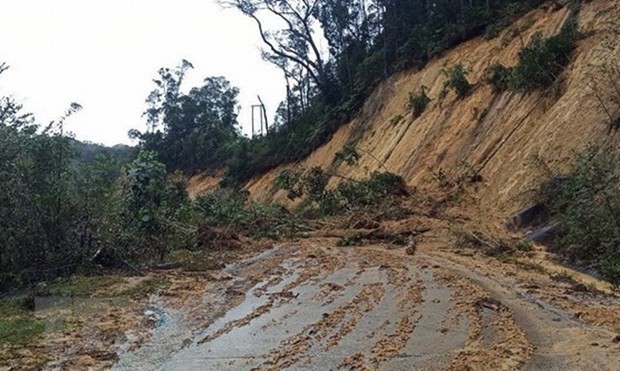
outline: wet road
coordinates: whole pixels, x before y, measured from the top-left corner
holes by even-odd
[[[532,339],[535,328],[527,329],[515,319],[515,311],[505,305],[511,298],[495,299],[501,290],[493,294],[493,287],[485,287],[484,278],[470,277],[424,256],[413,258],[383,249],[327,248],[316,246],[295,246],[270,250],[252,259],[226,268],[220,275],[225,286],[207,288],[203,305],[209,305],[211,318],[202,328],[195,319],[179,310],[162,307],[164,321],[154,331],[151,341],[139,349],[122,353],[116,369],[196,370],[307,369],[320,370],[343,369],[439,369],[462,368],[463,364],[485,369],[537,368],[560,369],[570,365],[566,354],[536,354],[535,350],[549,340],[543,337]],[[540,310],[540,317],[547,315],[561,328],[579,329],[580,325],[551,312],[545,314],[541,308],[529,310],[526,303],[522,313],[516,313],[525,323]]]

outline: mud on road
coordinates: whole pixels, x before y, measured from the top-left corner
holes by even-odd
[[[473,265],[464,264],[453,254],[425,251],[412,257],[399,250],[387,249],[383,246],[356,248],[333,248],[333,241],[317,239],[282,245],[225,268],[206,287],[203,297],[172,308],[162,301],[152,303],[162,319],[153,329],[147,342],[132,350],[121,350],[115,370],[187,370],[372,369],[398,370],[403,369],[616,369],[620,363],[620,346],[612,341],[615,335],[609,326],[599,326],[578,318],[572,311],[533,293],[529,284],[496,269],[495,274],[480,271]],[[618,308],[618,298],[607,298],[600,303],[593,299],[592,305],[603,311]]]

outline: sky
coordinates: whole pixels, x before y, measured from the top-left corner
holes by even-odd
[[[241,91],[239,98],[241,108],[239,120],[245,133],[250,133],[251,121],[250,105],[258,104],[257,93],[263,98],[271,122],[276,108],[285,95],[284,78],[277,68],[261,59],[260,50],[263,46],[254,22],[232,9],[222,9],[214,0],[0,0],[0,63],[6,62],[11,68],[0,76],[0,95],[11,95],[24,106],[25,110],[34,113],[39,123],[47,123],[60,117],[73,101],[81,104],[84,109],[66,121],[66,129],[74,133],[77,139],[108,145],[131,142],[126,135],[130,128],[144,129],[145,99],[154,86],[153,81],[160,67],[175,67],[184,58],[195,66],[186,76],[184,90],[197,86],[208,76],[224,76]]]

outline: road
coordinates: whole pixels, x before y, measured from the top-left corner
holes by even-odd
[[[217,283],[206,287],[203,299],[178,308],[169,308],[158,298],[152,304],[163,318],[154,329],[150,341],[138,349],[123,351],[114,369],[197,370],[310,369],[314,370],[357,369],[399,370],[404,369],[620,369],[620,348],[612,341],[615,332],[580,320],[572,313],[537,298],[501,272],[489,274],[450,258],[448,254],[420,253],[412,257],[399,250],[382,247],[329,247],[328,242],[307,242],[280,246],[228,267],[219,273]]]

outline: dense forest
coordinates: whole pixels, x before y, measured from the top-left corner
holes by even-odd
[[[207,196],[191,201],[186,194],[186,174],[226,170],[221,186],[233,189],[245,181],[280,164],[300,160],[324,143],[338,127],[354,116],[379,82],[392,74],[407,68],[421,68],[430,60],[460,42],[479,36],[494,38],[503,27],[542,2],[534,0],[296,0],[236,0],[222,2],[253,20],[264,43],[263,58],[280,68],[286,80],[287,94],[266,134],[252,138],[242,136],[237,119],[238,91],[225,77],[207,77],[200,86],[185,90],[181,88],[191,62],[183,60],[179,66],[159,69],[145,106],[146,131],[133,130],[128,134],[139,142],[136,148],[121,146],[109,148],[77,141],[63,131],[64,120],[81,109],[78,104],[71,105],[64,116],[49,124],[41,124],[9,96],[0,98],[0,182],[4,191],[0,196],[0,290],[85,270],[94,273],[102,267],[131,267],[134,262],[164,259],[172,249],[200,247],[205,228],[219,224],[249,226],[252,218],[276,220],[272,225],[248,232],[276,237],[283,230],[294,227],[274,217],[284,213],[281,208],[252,206],[242,215],[231,211],[243,209],[248,197],[242,190],[228,190],[225,196]],[[571,19],[554,39],[537,38],[524,47],[517,67],[496,66],[489,82],[501,89],[533,90],[553,81],[553,75],[567,64],[578,32]],[[402,179],[392,174],[373,174],[368,182],[346,183],[332,194],[325,190],[326,175],[318,170],[305,180],[321,211],[328,215],[346,204],[355,210],[354,200],[363,200],[365,207],[374,203],[362,195],[373,194],[380,198],[391,192],[402,193]],[[447,71],[447,86],[466,96],[470,88],[461,65]],[[422,90],[420,97],[412,96],[412,109],[423,110],[427,98]],[[264,25],[269,17],[280,20],[281,29],[266,29]],[[326,41],[329,50],[320,50],[321,40]],[[1,65],[0,74],[9,67]]]

